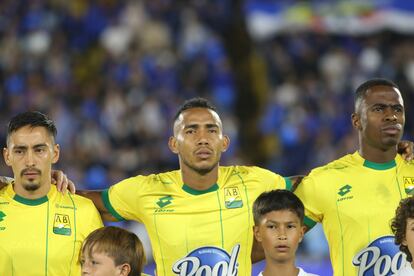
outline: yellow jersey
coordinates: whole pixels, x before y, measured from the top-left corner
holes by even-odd
[[[254,201],[262,192],[274,189],[281,189],[290,188],[290,182],[282,177],[267,170],[256,167],[239,166],[219,167],[219,174],[217,183],[207,190],[203,191],[194,190],[183,183],[180,170],[146,176],[138,176],[130,178],[112,186],[102,195],[106,208],[119,220],[125,219],[138,221],[143,223],[148,231],[151,242],[158,275],[251,275],[251,251],[253,239],[253,226],[252,205]]]
[[[81,244],[88,234],[92,231],[103,226],[100,216],[92,201],[83,197],[69,194],[63,195],[52,184],[47,196],[34,200],[26,199],[14,193],[13,185],[8,185],[0,191],[0,244],[13,261],[13,276],[51,276],[80,275],[80,264],[78,260]]]
[[[413,193],[414,183],[414,162],[406,162],[399,155],[389,163],[374,163],[363,159],[358,152],[345,156],[326,165],[315,169],[304,179],[295,192],[303,202],[305,206],[305,223],[309,228],[318,222],[322,223],[325,235],[328,241],[334,274],[343,276],[356,275],[365,276],[374,275],[393,275],[406,263],[405,259],[394,243],[390,224],[400,200]]]

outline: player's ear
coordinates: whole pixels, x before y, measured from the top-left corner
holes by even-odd
[[[407,246],[407,243],[406,238],[403,238],[402,242],[401,243],[402,245]]]
[[[178,154],[177,141],[177,140],[174,136],[170,136],[168,143],[168,145],[170,149],[173,153]]]
[[[362,128],[361,122],[360,119],[360,115],[354,112],[351,117],[353,127],[357,130],[361,130]]]
[[[59,144],[55,144],[54,146],[53,144],[53,151],[52,164],[58,163],[56,162],[59,160],[60,152],[60,146]]]
[[[224,152],[227,151],[228,148],[230,144],[230,139],[228,135],[223,135],[222,150],[220,151]]]
[[[119,270],[119,275],[122,276],[128,276],[131,271],[131,266],[127,263],[123,263],[125,264],[122,264],[118,266]]]
[[[262,238],[259,230],[259,226],[253,226],[253,229],[254,235],[257,241],[262,242]]]
[[[11,166],[11,163],[9,153],[8,148],[3,148],[3,155],[5,162],[8,166]]]
[[[301,226],[300,227],[300,233],[299,244],[303,239],[304,235],[306,228],[307,227],[303,225]]]

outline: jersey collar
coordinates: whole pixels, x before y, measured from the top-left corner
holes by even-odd
[[[36,206],[42,204],[46,202],[56,194],[56,187],[53,185],[51,185],[50,189],[47,195],[44,196],[36,199],[30,199],[23,197],[19,195],[14,192],[13,185],[9,185],[8,190],[9,193],[11,198],[17,202],[18,202],[25,205],[32,206]]]
[[[209,188],[205,190],[196,190],[192,188],[185,184],[183,184],[182,189],[186,192],[193,195],[199,195],[215,191],[219,189],[219,187],[217,183],[216,183]]]
[[[388,162],[382,163],[378,163],[366,160],[360,155],[358,151],[357,151],[355,155],[362,163],[363,166],[371,169],[378,170],[387,170],[395,167],[396,165],[396,159],[398,158],[398,154],[395,159]]]

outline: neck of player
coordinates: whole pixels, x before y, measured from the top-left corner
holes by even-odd
[[[265,268],[263,272],[263,276],[296,276],[299,274],[299,270],[295,265],[295,263],[293,259],[292,261],[280,262],[272,261],[268,259],[266,259],[266,264]]]
[[[360,143],[361,147],[360,145],[359,151],[360,155],[366,160],[377,163],[385,163],[394,160],[397,154],[397,146],[394,146],[382,149],[366,144]]]
[[[181,171],[182,175],[183,183],[193,189],[203,191],[201,190],[206,190],[213,186],[213,185],[217,183],[218,177],[218,165],[215,167],[210,171],[204,174],[200,174],[200,173],[186,166],[181,166]]]
[[[27,199],[36,199],[41,198],[47,195],[50,189],[50,184],[42,184],[35,190],[29,190],[25,189],[22,183],[18,183],[17,180],[16,181],[13,188],[15,193],[20,196]]]

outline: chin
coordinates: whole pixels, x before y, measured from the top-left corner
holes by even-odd
[[[41,186],[37,183],[25,183],[27,184],[23,184],[23,188],[27,191],[35,191],[39,189],[40,187]]]

